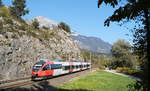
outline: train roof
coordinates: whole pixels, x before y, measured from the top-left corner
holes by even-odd
[[[51,60],[49,59],[40,59],[39,62],[41,61],[46,62],[76,62],[87,63],[91,63],[89,62],[77,61],[66,61],[58,59]]]
[[[50,60],[48,59],[41,59],[38,61],[42,61],[47,62]]]

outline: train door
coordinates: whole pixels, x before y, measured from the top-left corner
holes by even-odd
[[[70,67],[68,62],[63,62],[62,67],[62,74],[70,73],[69,72]]]
[[[51,68],[53,71],[53,76],[56,76],[62,74],[62,64],[51,64]]]
[[[69,66],[70,66],[69,72],[73,72],[73,66],[74,68],[73,63],[74,62],[69,62]]]
[[[51,68],[50,64],[47,64],[47,65],[43,67],[42,72],[43,76],[52,76],[53,72],[51,69]]]

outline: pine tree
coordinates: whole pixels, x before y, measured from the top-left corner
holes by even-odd
[[[16,15],[18,18],[25,15],[29,13],[29,10],[26,9],[26,0],[14,0],[12,4],[11,10],[12,14]]]
[[[0,7],[4,6],[2,0],[0,0]]]

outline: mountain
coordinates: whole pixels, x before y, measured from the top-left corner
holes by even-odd
[[[80,49],[85,50],[86,50],[98,53],[106,53],[106,54],[110,53],[111,48],[111,44],[108,43],[99,38],[95,37],[89,37],[82,35],[76,34],[78,33],[73,33],[72,36],[73,40],[79,45]]]
[[[55,21],[49,19],[42,16],[38,16],[36,17],[31,20],[27,20],[25,21],[29,24],[31,24],[34,19],[38,19],[37,20],[39,23],[40,27],[43,27],[44,26],[48,28],[53,28],[58,27],[58,25],[59,23]]]
[[[112,46],[108,43],[99,38],[95,37],[89,37],[82,35],[78,34],[77,32],[71,31],[71,35],[73,40],[79,45],[80,49],[87,50],[98,53],[106,53],[106,54],[110,53],[111,47]],[[42,16],[38,16],[34,18],[31,20],[31,21],[35,19],[37,19],[40,25],[40,27],[41,27],[45,26],[49,28],[53,28],[58,27],[59,22],[54,21],[46,18]]]

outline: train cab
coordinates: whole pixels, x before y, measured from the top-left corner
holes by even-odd
[[[40,60],[34,64],[32,71],[32,79],[40,79],[47,76],[51,76],[53,72],[52,73],[51,66],[52,62],[49,62],[49,61],[45,59],[43,60],[44,59]]]

